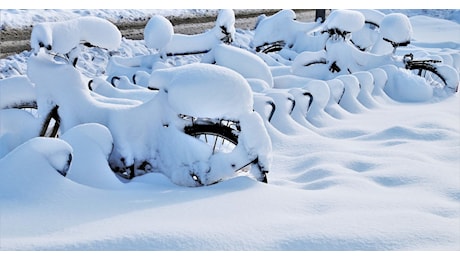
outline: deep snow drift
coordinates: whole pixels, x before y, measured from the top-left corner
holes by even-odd
[[[152,70],[162,72],[191,63],[214,63],[234,70],[247,80],[244,90],[252,89],[245,96],[243,113],[251,105],[261,116],[263,123],[248,115],[240,120],[264,125],[270,139],[271,149],[265,147],[256,131],[249,131],[244,141],[262,154],[270,154],[271,165],[267,184],[242,176],[208,186],[191,188],[174,184],[167,174],[155,172],[136,177],[129,182],[120,180],[111,170],[107,162],[112,149],[113,133],[100,124],[88,123],[70,127],[57,139],[33,137],[39,128],[39,122],[26,111],[2,109],[0,116],[0,165],[2,180],[0,184],[0,246],[2,250],[378,250],[460,250],[460,96],[450,90],[433,89],[419,78],[405,75],[397,65],[368,68],[358,72],[333,74],[321,64],[314,68],[318,75],[296,65],[312,57],[329,61],[333,56],[339,66],[355,69],[358,65],[345,62],[347,53],[333,52],[347,47],[342,41],[331,41],[327,52],[310,49],[310,56],[287,51],[264,55],[249,52],[257,31],[236,29],[213,35],[232,40],[231,45],[214,45],[209,53],[165,58],[172,37],[167,23],[160,19],[163,38],[151,42],[155,50],[147,48],[142,41],[121,40],[117,59],[109,60],[107,52],[83,48],[74,54],[80,55],[76,67],[83,71],[82,80],[89,80],[90,75],[95,75],[92,97],[107,101],[101,94],[94,93],[103,83],[102,79],[121,74],[127,89],[134,77],[148,85],[153,82],[162,89],[170,87],[169,76],[145,80]],[[414,15],[414,10],[409,10],[413,44],[400,48],[395,55],[417,51],[421,57],[436,55],[456,68],[458,81],[459,34],[460,24],[443,19]],[[21,86],[25,101],[33,99],[35,89],[27,79],[27,63],[32,52],[25,52],[0,61],[0,78],[13,78],[19,83],[0,85],[2,91],[13,85]],[[296,22],[286,19],[293,33],[280,34],[301,49],[304,38],[291,38],[298,33]],[[180,93],[177,100],[168,101],[178,110],[191,110],[183,104],[193,93]],[[117,99],[110,105],[130,107],[149,101],[130,98],[129,104]],[[408,82],[413,88],[409,91],[397,92],[397,80]],[[276,109],[269,122],[266,101],[274,101]],[[7,91],[0,93],[2,107],[12,102]],[[141,72],[122,69],[128,62],[145,70]],[[355,32],[361,19],[356,17],[347,25]],[[225,113],[204,106],[197,113]],[[241,106],[233,98],[222,107]],[[181,139],[171,141],[170,146],[182,147]],[[264,30],[261,39],[273,35]],[[374,57],[356,61],[375,62]],[[297,73],[288,73],[290,68],[297,68]],[[196,99],[205,104],[205,99],[201,96]],[[146,85],[136,91],[146,91]],[[285,11],[286,18],[293,13]],[[215,89],[205,89],[207,94]],[[76,106],[76,110],[88,109]]]

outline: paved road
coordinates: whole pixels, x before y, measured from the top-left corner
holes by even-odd
[[[11,55],[30,49],[29,40],[30,38],[31,28],[25,29],[16,29],[2,30],[0,33],[0,58],[4,58]],[[166,17],[171,21],[174,26],[174,31],[177,33],[190,34],[197,34],[213,27],[215,22],[216,17],[208,16],[201,17],[185,18],[170,17]],[[262,14],[270,15],[280,10],[274,9],[264,9],[242,10],[234,10],[236,18],[235,27],[242,29],[253,29],[255,25],[258,16]],[[128,39],[138,40],[143,39],[143,29],[148,21],[148,17],[134,22],[126,22],[116,23],[116,25],[120,30],[123,36]],[[295,11],[297,20],[306,22],[315,20],[315,10],[298,9],[293,11]]]

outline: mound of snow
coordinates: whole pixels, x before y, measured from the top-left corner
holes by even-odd
[[[388,76],[388,81],[385,86],[384,91],[393,99],[397,101],[404,102],[423,102],[428,100],[433,97],[433,88],[427,84],[424,78],[417,76],[413,74],[409,71],[405,69],[399,68],[393,65],[388,65],[380,67],[384,69]]]
[[[47,187],[58,184],[66,174],[70,167],[72,159],[72,147],[66,142],[60,139],[37,137],[31,139],[19,146],[0,160],[0,167],[2,170],[0,175],[2,179],[0,183],[1,196],[13,195],[17,198],[21,196],[30,197],[40,196],[40,194],[48,194]],[[40,168],[40,172],[35,170]],[[39,184],[45,184],[43,187]]]
[[[381,23],[385,15],[384,13],[378,10],[372,9],[358,9],[355,11],[359,11],[360,12],[364,15],[366,24],[367,23],[370,23],[375,25],[380,26]]]
[[[51,51],[58,53],[65,54],[70,52],[82,42],[87,42],[95,46],[112,50],[118,49],[121,43],[121,34],[117,27],[107,20],[96,17],[79,17],[79,18],[58,22],[46,22],[38,24],[33,27],[30,40],[31,47],[33,52],[36,53],[43,47]]]
[[[36,91],[33,85],[30,81],[27,76],[21,76],[15,76],[0,80],[0,108],[8,108],[13,107],[24,104],[31,104],[35,103],[36,97]]]
[[[269,87],[273,87],[273,78],[270,69],[266,63],[258,56],[246,50],[236,47],[224,44],[219,44],[212,50],[213,52],[216,64],[222,66],[227,67],[239,73],[246,78],[251,79],[259,79],[265,81]]]
[[[153,15],[149,20],[144,29],[144,40],[147,47],[159,50],[165,46],[171,41],[174,31],[172,23],[167,19],[163,16],[159,15]]]
[[[255,46],[260,46],[266,43],[274,42],[282,40],[291,39],[293,38],[292,32],[288,30],[285,26],[287,25],[297,17],[294,11],[289,9],[285,9],[287,10],[282,10],[268,17],[265,17],[258,23],[254,33],[254,37],[253,42]]]
[[[385,16],[382,20],[380,28],[381,38],[391,41],[395,43],[401,43],[410,42],[413,32],[411,23],[408,17],[401,13],[393,13]]]
[[[353,43],[361,49],[365,50],[371,47],[378,39],[379,35],[379,31],[378,29],[385,15],[385,14],[377,10],[369,9],[360,9],[356,11],[359,11],[364,15],[365,19],[365,26],[361,29],[357,31],[353,32],[352,39]]]
[[[212,49],[217,44],[222,42],[227,43],[233,42],[235,33],[236,31],[234,26],[235,18],[233,10],[229,9],[219,10],[215,25],[212,29],[199,34],[190,35],[182,34],[173,34],[170,42],[164,47],[163,51],[166,53],[178,54],[206,52]]]
[[[253,103],[252,92],[248,82],[238,73],[228,68],[216,65],[197,63],[176,67],[157,70],[152,73],[148,86],[158,88],[168,93],[168,100],[171,106],[176,112],[197,117],[237,119],[242,114],[252,110]]]
[[[364,26],[365,18],[361,12],[352,10],[345,10],[339,9],[341,10],[333,10],[330,14],[326,19],[323,26],[327,29],[338,29],[343,32],[354,32],[360,30]]]
[[[113,141],[112,136],[108,128],[102,125],[94,123],[87,124],[81,124],[65,132],[60,138],[70,144],[73,150],[73,156],[72,165],[66,177],[76,182],[87,186],[105,189],[122,187],[122,183],[115,175],[110,168],[107,160],[112,151]]]
[[[143,102],[146,102],[152,99],[156,94],[154,91],[149,90],[146,88],[137,88],[127,89],[117,88],[113,87],[110,83],[103,79],[99,78],[93,78],[88,84],[90,89],[96,93],[107,97],[120,98],[136,100]],[[125,78],[127,77],[122,77]]]
[[[302,52],[298,54],[292,63],[291,68],[292,74],[299,76],[310,78],[324,79],[330,76],[328,69],[329,65],[328,66],[329,60],[328,54],[325,50],[321,50],[316,52],[306,51]]]
[[[35,117],[30,113],[24,110],[18,109],[2,109],[0,112],[0,159],[18,146],[28,140],[39,135],[40,130],[41,126],[41,122]]]
[[[220,34],[224,33],[226,35],[222,35],[220,36],[226,37],[230,36],[230,42],[232,42],[234,38],[236,30],[234,26],[235,22],[235,15],[233,10],[231,9],[223,9],[218,12],[218,14],[216,20],[215,29],[216,33]],[[219,28],[220,32],[216,29]]]

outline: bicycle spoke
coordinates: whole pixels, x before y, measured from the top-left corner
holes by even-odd
[[[214,138],[213,151],[213,155],[215,153],[216,149],[217,141],[218,137],[217,136]]]

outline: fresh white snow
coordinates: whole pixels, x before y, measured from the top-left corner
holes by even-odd
[[[119,62],[135,64],[145,73],[150,74],[149,86],[160,88],[159,95],[170,95],[165,103],[152,105],[150,99],[120,105],[121,89],[111,94],[111,101],[97,99],[88,87],[88,72],[98,75],[93,82],[96,91],[104,77],[123,72],[121,64],[107,76],[102,69],[111,62],[86,49],[80,51],[89,57],[78,60],[77,66],[85,71],[84,75],[77,74],[68,66],[49,65],[42,50],[36,55],[29,51],[0,60],[0,94],[2,107],[10,99],[8,79],[15,78],[28,100],[36,94],[43,103],[37,104],[48,112],[58,101],[67,124],[62,125],[63,134],[57,139],[35,137],[40,127],[36,118],[24,111],[2,110],[0,116],[0,248],[5,251],[40,250],[212,250],[287,251],[336,250],[383,251],[460,250],[460,95],[456,93],[434,90],[418,77],[409,76],[391,54],[368,54],[367,58],[356,58],[358,66],[346,59],[352,53],[341,53],[346,43],[339,41],[329,42],[328,52],[313,50],[303,54],[285,53],[266,55],[250,53],[246,39],[255,39],[256,31],[235,28],[233,46],[209,44],[212,50],[207,54],[168,59],[145,47],[144,42],[121,39],[118,52],[126,57]],[[198,156],[209,157],[206,149],[198,146],[187,153],[182,147],[195,147],[195,143],[164,126],[170,115],[156,112],[167,104],[180,113],[192,112],[202,116],[238,118],[244,130],[240,140],[249,153],[264,155],[258,159],[269,168],[268,185],[243,176],[208,186],[188,187],[183,175],[173,172],[155,172],[136,177],[129,182],[120,180],[111,170],[108,163],[114,141],[117,150],[138,158],[150,153],[151,148],[164,148],[169,155],[162,163],[166,166]],[[440,55],[458,71],[450,78],[458,84],[460,34],[459,11],[435,12],[436,19],[426,10],[408,10],[413,43],[395,53],[396,58],[407,52],[420,52],[421,57]],[[73,19],[83,14],[116,19],[121,10],[65,10],[44,12],[40,10],[0,10],[2,27],[62,19],[71,13]],[[162,19],[150,29],[163,31],[160,38],[145,39],[145,43],[158,51],[175,40],[166,22]],[[334,74],[325,68],[333,57],[355,72]],[[300,33],[290,20],[282,37],[302,45]],[[214,10],[162,10],[161,14],[184,14],[219,13]],[[309,71],[302,70],[300,64],[311,58],[327,62]],[[335,25],[356,27],[362,17],[353,12],[351,24],[344,18]],[[266,101],[274,101],[276,109],[269,123],[267,110]],[[155,10],[124,10],[124,13],[151,15]],[[394,64],[377,67],[377,56]],[[402,32],[392,31],[398,37],[406,35],[408,27],[400,27]],[[31,87],[23,75],[27,75],[37,86]],[[135,71],[128,71],[124,80],[128,82]],[[262,30],[261,39],[272,34]],[[236,64],[237,59],[245,60],[239,68]],[[224,21],[232,20],[227,10]],[[58,86],[67,87],[68,91],[56,90]],[[284,59],[291,54],[299,60]],[[283,19],[292,18],[285,10]],[[381,10],[385,15],[396,10]],[[312,94],[311,104],[305,92]],[[292,111],[293,100],[299,101]],[[136,92],[148,91],[144,86]]]
[[[145,27],[144,32],[144,40],[147,47],[159,50],[163,48],[170,42],[174,32],[173,26],[171,22],[162,15],[153,15],[149,20]]]
[[[68,53],[78,46],[82,42],[87,42],[95,46],[106,48],[110,50],[114,50],[118,48],[121,42],[121,34],[114,24],[103,18],[83,16],[68,21],[56,22],[46,22],[38,24],[32,29],[30,46],[35,54],[39,51],[40,47],[44,47],[51,51],[64,54]]]

